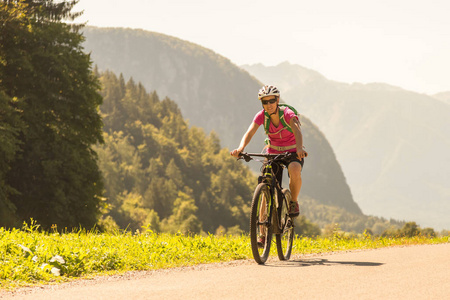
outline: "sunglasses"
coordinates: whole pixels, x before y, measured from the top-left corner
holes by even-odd
[[[265,100],[261,100],[262,104],[265,105],[270,104],[268,103],[272,104],[276,102],[277,101],[276,97],[275,99]]]

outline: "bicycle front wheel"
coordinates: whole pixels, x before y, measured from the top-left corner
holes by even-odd
[[[252,201],[250,224],[250,234],[251,246],[254,259],[259,264],[264,264],[269,256],[272,237],[272,227],[269,223],[268,213],[271,201],[269,187],[264,183],[260,183],[255,190]]]
[[[294,221],[289,215],[289,208],[290,202],[292,198],[290,191],[287,189],[283,189],[283,198],[278,209],[278,217],[280,224],[281,233],[276,235],[277,252],[280,260],[289,260],[291,255],[293,243],[294,234]]]

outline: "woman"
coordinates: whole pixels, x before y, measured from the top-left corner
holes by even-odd
[[[289,186],[292,197],[292,201],[290,207],[290,217],[297,217],[299,214],[298,198],[302,184],[301,172],[307,152],[303,149],[303,139],[300,127],[301,125],[296,113],[287,107],[280,108],[279,104],[280,92],[275,86],[269,85],[265,85],[259,90],[258,97],[264,109],[257,113],[240,143],[239,147],[229,153],[235,157],[239,157],[239,155],[249,143],[259,127],[264,124],[268,135],[269,141],[268,152],[276,154],[286,152],[296,152],[297,156],[286,162],[288,169],[289,179]]]

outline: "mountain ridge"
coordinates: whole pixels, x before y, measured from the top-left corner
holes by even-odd
[[[444,91],[446,92],[441,92],[433,95],[434,98],[439,100],[445,103],[450,105],[450,91]]]
[[[285,64],[263,68],[259,65],[255,66],[246,65],[241,66],[263,82],[270,82],[278,85],[285,99],[288,103],[302,107],[303,111],[319,126],[331,144],[342,167],[355,199],[365,213],[390,218],[416,221],[424,225],[442,229],[450,227],[448,217],[450,206],[446,200],[450,196],[449,175],[445,170],[450,161],[450,155],[447,150],[450,146],[450,136],[445,129],[450,127],[450,106],[434,97],[409,91],[385,83],[351,84],[332,81],[313,73],[305,76],[311,81],[296,80],[306,69],[297,72],[300,66]]]
[[[200,46],[175,38],[147,31],[118,28],[105,28],[87,27],[83,29],[86,40],[84,44],[86,51],[91,52],[91,58],[100,70],[106,69],[141,82],[147,90],[156,90],[159,95],[164,95],[178,103],[184,117],[193,125],[217,132],[222,142],[230,148],[237,147],[242,136],[256,113],[261,107],[256,96],[261,83],[246,71],[232,64],[230,60]],[[331,147],[319,129],[306,117],[302,117],[305,138],[310,155],[305,163],[303,194],[313,198],[323,203],[345,207],[348,211],[361,215],[361,210],[354,201],[344,175]],[[262,129],[246,150],[259,152],[262,148],[264,138]]]

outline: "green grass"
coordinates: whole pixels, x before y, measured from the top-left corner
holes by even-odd
[[[250,243],[248,236],[189,236],[178,234],[155,233],[148,231],[133,234],[128,232],[104,233],[83,230],[63,234],[38,231],[36,224],[26,225],[22,230],[15,229],[9,230],[0,227],[0,288],[7,289],[46,283],[55,283],[92,276],[119,273],[135,270],[150,270],[185,266],[203,263],[210,263],[252,258]],[[428,238],[424,237],[402,238],[373,238],[369,237],[349,238],[336,235],[332,238],[296,238],[293,249],[294,254],[322,253],[327,252],[360,249],[368,249],[400,245],[429,244],[450,242],[450,237]],[[271,254],[276,256],[276,247],[273,245]]]

